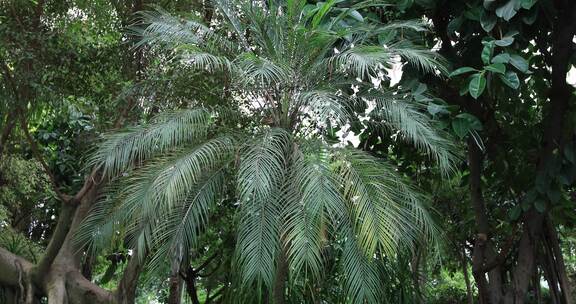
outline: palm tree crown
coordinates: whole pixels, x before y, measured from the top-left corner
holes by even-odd
[[[337,8],[333,0],[314,7],[298,0],[274,1],[215,1],[221,24],[209,25],[197,20],[182,20],[161,11],[143,13],[142,43],[169,50],[179,64],[207,73],[223,75],[227,107],[233,106],[237,114],[246,113],[258,119],[245,130],[232,132],[219,121],[220,109],[204,107],[200,104],[195,108],[163,113],[148,124],[108,135],[91,160],[114,185],[87,219],[79,239],[96,247],[101,246],[119,229],[123,229],[139,252],[152,251],[151,266],[169,259],[187,259],[189,248],[194,248],[212,210],[218,206],[225,188],[233,183],[238,207],[237,262],[244,284],[272,287],[279,257],[285,255],[291,277],[321,278],[324,260],[323,249],[327,242],[340,242],[342,246],[341,268],[346,278],[345,287],[348,299],[355,303],[380,302],[379,275],[374,261],[380,257],[393,258],[399,251],[412,249],[417,242],[433,240],[437,233],[423,203],[424,199],[391,165],[364,152],[327,141],[323,135],[330,126],[344,126],[358,119],[357,109],[374,106],[368,122],[383,130],[398,132],[398,138],[413,144],[448,172],[454,159],[453,148],[409,94],[385,92],[382,88],[375,88],[371,80],[379,77],[397,56],[428,74],[443,70],[436,54],[405,41],[391,37],[384,44],[377,39],[394,31],[425,31],[425,26],[415,21],[371,25],[365,22],[349,27],[343,20],[374,1],[362,2],[348,8]]]

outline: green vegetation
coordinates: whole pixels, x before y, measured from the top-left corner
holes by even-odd
[[[569,0],[345,0],[317,1],[298,0],[58,1],[8,0],[0,5],[0,303],[449,303],[487,304],[538,303],[570,304],[576,302],[576,212],[574,190],[576,182],[576,2]]]

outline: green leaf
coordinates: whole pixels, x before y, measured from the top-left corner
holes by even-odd
[[[456,135],[461,139],[462,139],[467,135],[469,130],[467,124],[465,120],[460,119],[456,119],[452,121],[452,128]]]
[[[514,38],[509,36],[505,37],[503,37],[503,38],[494,42],[497,46],[504,47],[511,45],[514,41]]]
[[[484,4],[483,2],[484,8],[488,10],[492,8],[492,4],[493,6],[495,2],[496,4],[496,0],[484,0]]]
[[[455,117],[458,118],[463,119],[467,121],[470,129],[478,131],[482,130],[482,124],[479,119],[475,116],[471,114],[467,113],[463,113],[459,114]]]
[[[428,112],[432,115],[441,114],[446,114],[451,113],[447,110],[446,106],[440,105],[433,103],[429,103],[427,107]]]
[[[536,210],[540,213],[543,213],[546,209],[546,204],[542,199],[538,199],[534,202],[534,206]]]
[[[461,113],[455,117],[455,118],[452,122],[452,128],[455,133],[458,137],[462,139],[470,132],[474,130],[481,130],[482,126],[481,122],[474,116],[470,114],[466,113]]]
[[[484,8],[487,10],[491,9],[492,5],[497,1],[495,0],[484,0],[483,3]]]
[[[498,75],[499,77],[503,82],[505,84],[510,87],[514,89],[518,89],[520,85],[520,82],[518,76],[515,72],[511,71],[507,71],[505,75]]]
[[[496,56],[492,59],[492,63],[507,63],[509,62],[511,57],[510,56],[508,53],[503,53]]]
[[[529,71],[529,66],[528,61],[527,61],[522,57],[518,55],[512,55],[511,54],[509,63],[519,70],[520,71],[524,73],[528,73]]]
[[[483,13],[483,11],[482,7],[478,6],[476,6],[464,12],[464,16],[468,19],[475,21],[480,21]]]
[[[422,83],[419,83],[418,87],[417,87],[413,93],[413,94],[418,95],[420,95],[427,91],[427,85]]]
[[[518,8],[517,0],[509,0],[507,3],[502,6],[498,7],[495,12],[498,17],[502,18],[507,21],[508,21],[513,18],[516,14],[519,7]]]
[[[363,16],[356,10],[350,10],[348,13],[349,16],[356,20],[360,22],[363,22],[364,20]]]
[[[522,8],[527,9],[527,10],[531,9],[538,0],[521,0],[521,4]]]
[[[504,74],[506,71],[506,67],[504,64],[500,63],[494,63],[490,65],[485,67],[485,70],[499,74]]]
[[[520,205],[517,205],[515,206],[509,210],[508,217],[509,215],[510,220],[514,221],[518,219],[520,216],[522,212],[522,209]]]
[[[494,41],[491,41],[484,43],[484,47],[481,54],[481,58],[484,64],[489,64],[493,54],[494,48]]]
[[[483,11],[482,17],[481,17],[480,21],[481,25],[484,30],[484,31],[489,32],[494,28],[497,22],[497,20],[496,16],[487,11]]]
[[[482,94],[485,89],[486,85],[486,79],[483,73],[479,73],[472,76],[470,81],[469,84],[469,91],[471,96],[476,99]]]
[[[527,12],[529,13],[523,14],[522,19],[523,22],[528,25],[532,25],[536,20],[538,16],[539,12],[539,10],[538,9],[534,9]]]
[[[463,74],[471,72],[475,72],[478,71],[478,70],[471,67],[462,67],[460,68],[459,68],[450,73],[449,76],[450,78]]]

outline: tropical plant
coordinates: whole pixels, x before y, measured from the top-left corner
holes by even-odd
[[[350,147],[329,135],[335,126],[345,126],[359,120],[370,119],[375,127],[402,142],[411,143],[448,173],[456,156],[454,148],[409,93],[392,93],[374,85],[372,80],[386,77],[386,69],[398,57],[431,75],[444,73],[439,56],[411,43],[395,32],[422,32],[427,28],[418,20],[375,25],[356,18],[360,9],[375,5],[373,1],[363,2],[344,8],[338,7],[335,0],[310,6],[304,1],[239,1],[216,1],[217,20],[208,25],[194,19],[184,20],[161,11],[142,13],[141,44],[168,51],[174,62],[205,73],[223,75],[225,91],[223,106],[207,105],[199,101],[194,108],[163,112],[149,123],[108,135],[95,152],[90,162],[112,185],[85,221],[77,240],[96,249],[104,247],[117,231],[123,231],[138,253],[152,252],[151,267],[158,266],[167,260],[180,262],[187,260],[191,249],[199,246],[198,237],[206,228],[208,216],[216,208],[222,207],[226,190],[233,187],[238,217],[237,223],[236,260],[243,285],[272,290],[275,299],[280,302],[285,293],[283,282],[287,279],[317,281],[323,277],[324,249],[327,243],[337,243],[341,249],[340,268],[345,278],[344,287],[348,301],[376,303],[381,299],[379,263],[394,259],[399,252],[408,252],[419,243],[434,242],[439,235],[426,208],[426,198],[385,161]],[[240,130],[226,118],[248,115],[253,119]],[[356,113],[369,107],[377,109],[368,117]]]

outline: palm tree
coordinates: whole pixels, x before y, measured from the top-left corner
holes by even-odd
[[[344,286],[349,301],[376,303],[381,299],[376,261],[382,257],[394,258],[398,252],[413,249],[419,242],[434,241],[438,233],[425,207],[425,198],[386,162],[324,136],[335,126],[344,127],[361,118],[384,132],[396,132],[398,140],[408,142],[437,162],[444,171],[449,171],[455,157],[452,145],[407,92],[388,92],[374,86],[371,80],[382,76],[395,58],[402,58],[425,73],[443,72],[437,55],[413,44],[393,32],[418,32],[427,30],[418,20],[376,25],[358,21],[353,27],[344,22],[374,1],[363,2],[347,8],[338,8],[333,0],[312,7],[304,1],[292,0],[280,1],[220,0],[215,3],[220,19],[210,25],[192,19],[184,20],[161,11],[143,13],[142,44],[169,51],[172,60],[188,68],[222,76],[226,93],[222,107],[208,107],[200,102],[194,108],[162,113],[149,123],[109,135],[97,149],[91,162],[114,185],[85,222],[79,239],[94,247],[103,246],[120,228],[128,236],[134,249],[152,252],[151,265],[159,265],[167,259],[185,260],[206,226],[210,212],[219,207],[226,188],[233,186],[238,209],[237,262],[244,286],[272,289],[279,273],[289,272],[291,278],[321,279],[323,274],[323,248],[328,241],[341,244],[340,268],[346,277]],[[225,120],[231,115],[252,117],[252,122],[234,131]],[[356,113],[369,105],[375,109],[368,116]],[[284,289],[273,291],[276,301],[282,301]],[[377,38],[388,37],[385,46]]]

